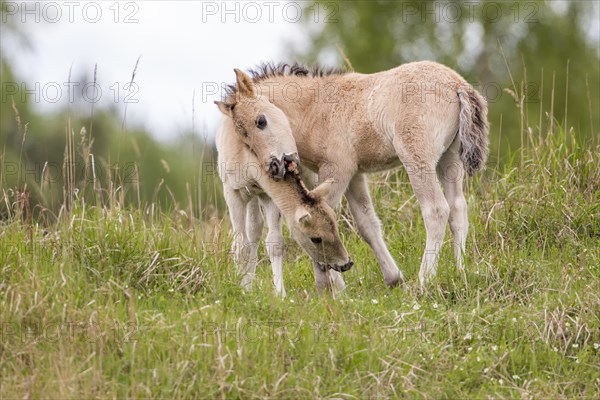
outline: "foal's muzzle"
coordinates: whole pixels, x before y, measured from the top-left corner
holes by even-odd
[[[271,162],[270,160],[268,171],[271,177],[275,180],[280,180],[284,178],[286,172],[295,170],[299,164],[299,158],[297,153],[284,153],[281,158],[282,159],[278,159],[274,156],[271,156]]]
[[[346,264],[341,265],[335,264],[330,264],[318,263],[318,265],[322,272],[326,272],[328,270],[332,270],[342,273],[340,272],[345,272],[351,269],[354,264],[353,261],[349,260]]]
[[[272,155],[268,170],[270,176],[275,180],[282,180],[285,174],[285,167],[281,160],[278,159]]]
[[[284,154],[283,158],[282,158],[284,166],[286,171],[295,171],[299,165],[300,162],[299,157],[297,153],[290,153],[288,154]]]

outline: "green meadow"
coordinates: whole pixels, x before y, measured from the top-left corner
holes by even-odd
[[[345,276],[347,289],[336,296],[316,294],[310,261],[292,240],[287,240],[285,283],[288,295],[284,300],[274,294],[268,258],[263,246],[254,291],[242,292],[230,252],[231,232],[226,215],[197,219],[185,207],[162,211],[150,203],[138,207],[122,205],[117,194],[102,206],[88,204],[85,197],[68,196],[55,222],[41,223],[29,206],[26,192],[4,190],[2,202],[7,216],[0,230],[0,398],[176,397],[181,398],[361,398],[392,397],[425,398],[595,398],[600,394],[600,147],[594,141],[580,142],[573,133],[555,126],[550,133],[535,132],[504,164],[491,165],[467,184],[470,226],[464,273],[455,268],[448,231],[441,255],[438,276],[421,290],[417,277],[425,233],[417,203],[403,170],[371,176],[371,190],[390,249],[408,280],[402,287],[387,289],[370,248],[358,238],[344,203],[338,210],[342,237],[356,264]]]

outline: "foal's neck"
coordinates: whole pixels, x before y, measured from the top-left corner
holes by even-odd
[[[286,173],[283,180],[279,181],[275,181],[268,176],[265,176],[260,183],[264,190],[287,218],[293,217],[296,210],[299,206],[315,204],[315,200],[310,194],[302,180],[299,172],[295,171]]]

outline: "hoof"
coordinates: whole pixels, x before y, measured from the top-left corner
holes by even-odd
[[[402,273],[398,269],[394,274],[390,274],[390,276],[384,277],[384,281],[385,285],[389,288],[394,288],[404,283],[404,278]]]

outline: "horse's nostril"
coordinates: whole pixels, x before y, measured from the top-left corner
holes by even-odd
[[[352,262],[354,261],[349,261],[349,262],[342,266],[341,268],[342,272],[343,272],[347,271],[351,269],[354,263]]]
[[[274,176],[279,175],[280,169],[280,164],[278,160],[274,159],[270,162],[269,167],[269,171],[272,176]]]

